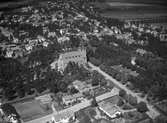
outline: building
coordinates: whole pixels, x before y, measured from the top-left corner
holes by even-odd
[[[67,110],[59,112],[57,114],[52,117],[52,122],[55,123],[69,123],[70,119],[72,122],[75,118],[74,112],[71,110]]]
[[[49,92],[49,94],[42,95],[34,98],[42,104],[51,104],[52,100],[52,99],[51,95],[52,96]]]
[[[66,51],[60,54],[58,60],[56,61],[51,64],[51,68],[53,69],[57,68],[59,72],[60,71],[63,72],[66,67],[67,66],[69,62],[73,62],[79,65],[85,65],[87,63],[86,50],[87,49],[83,49],[79,48],[80,49],[70,51]]]
[[[160,41],[167,41],[167,34],[160,34]]]
[[[99,108],[100,110],[106,114],[109,118],[114,119],[120,117],[121,113],[122,115],[121,110],[120,112],[116,106],[112,106],[112,107],[108,105],[101,105]]]
[[[92,86],[91,88],[91,84],[87,84],[84,82],[77,80],[76,79],[73,83],[73,86],[81,93],[91,90]]]
[[[117,105],[116,103],[118,102],[119,98],[118,96],[112,96],[114,97],[110,98],[109,99],[98,103],[99,107],[100,110],[104,113],[111,119],[115,119],[119,117],[120,117],[120,116],[122,113],[120,109]]]
[[[84,99],[84,95],[81,93],[77,93],[73,95],[67,95],[63,97],[62,98],[63,104],[67,105],[71,105],[73,103],[77,101],[82,101]]]

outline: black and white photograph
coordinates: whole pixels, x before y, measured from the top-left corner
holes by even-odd
[[[0,3],[0,123],[167,123],[167,0],[1,0]]]

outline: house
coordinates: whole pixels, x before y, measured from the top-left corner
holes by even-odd
[[[69,62],[73,62],[78,64],[79,65],[85,65],[87,63],[86,50],[87,49],[83,49],[79,48],[80,49],[65,52],[60,54],[57,62],[58,71],[59,71],[63,72],[66,67],[67,66]]]
[[[82,93],[77,93],[73,95],[67,95],[63,97],[62,98],[63,104],[67,105],[71,105],[73,103],[77,101],[81,101],[85,98],[84,97]]]
[[[117,119],[115,118],[121,117],[119,116],[123,113],[118,109],[118,107],[111,105],[108,103],[100,103],[99,108],[101,111],[105,113],[108,117],[112,119]]]
[[[64,110],[66,111],[61,111],[57,113],[57,114],[52,117],[52,122],[55,123],[69,123],[70,119],[71,121],[75,119],[75,116],[73,111],[71,110]]]
[[[81,93],[85,92],[90,90],[92,88],[88,85],[90,84],[87,84],[84,82],[77,80],[76,79],[73,83],[73,86]]]
[[[52,102],[52,98],[50,93],[48,94],[43,95],[36,97],[35,96],[35,100],[39,101],[41,104],[50,104]]]

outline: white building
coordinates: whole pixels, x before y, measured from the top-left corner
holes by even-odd
[[[63,72],[66,67],[67,66],[69,62],[73,62],[79,65],[85,65],[87,63],[86,50],[87,49],[83,49],[79,48],[80,49],[70,51],[66,51],[66,52],[60,54],[58,60],[54,62],[51,64],[51,68],[54,69],[57,67],[58,71],[59,71]]]
[[[82,101],[84,99],[84,95],[81,93],[77,93],[73,95],[67,95],[63,97],[62,98],[63,104],[67,105],[67,106],[72,104],[73,103],[77,101]]]

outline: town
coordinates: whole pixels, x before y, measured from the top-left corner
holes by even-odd
[[[0,9],[0,123],[166,123],[167,121],[167,63],[167,27],[148,23],[148,18],[136,19],[129,19],[125,20],[108,17],[105,17],[100,13],[102,10],[98,8],[101,3],[97,0],[40,0],[38,1],[32,0],[24,5],[19,5],[19,7],[8,9]]]

